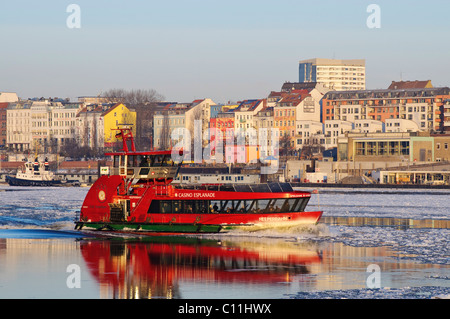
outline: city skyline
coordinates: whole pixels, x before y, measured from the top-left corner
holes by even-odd
[[[446,17],[450,4],[445,1],[432,1],[425,3],[417,1],[375,1],[380,8],[381,27],[370,29],[365,22],[370,15],[366,8],[374,1],[321,1],[320,5],[304,1],[255,1],[215,3],[200,0],[192,2],[173,1],[169,4],[156,2],[85,1],[9,2],[1,5],[5,13],[0,20],[0,32],[3,42],[0,64],[0,92],[16,92],[22,98],[57,96],[74,100],[79,96],[97,95],[111,88],[138,89],[154,89],[171,101],[188,102],[200,98],[210,98],[217,103],[265,97],[285,81],[298,82],[298,61],[314,58],[366,59],[366,89],[386,89],[393,80],[431,80],[435,87],[450,85],[446,76],[450,71],[447,61],[450,44],[445,40],[450,24]],[[71,14],[65,10],[72,2],[80,6],[81,28],[70,29],[65,22]]]

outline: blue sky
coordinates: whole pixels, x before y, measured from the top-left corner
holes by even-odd
[[[208,1],[204,0],[184,1],[129,1],[107,0],[33,1],[2,1],[0,8],[0,91],[13,91],[23,98],[39,96],[75,97],[85,95],[96,95],[109,88],[141,89],[154,88],[171,101],[188,102],[198,98],[212,98],[216,103],[266,97],[271,90],[279,90],[284,81],[298,81],[298,60],[311,58],[366,59],[366,88],[386,88],[392,80],[420,80],[431,79],[434,86],[449,86],[450,65],[449,60],[450,2],[446,0],[414,1],[397,0],[393,1],[335,0],[304,1],[300,0],[258,1]],[[379,4],[381,11],[381,29],[370,29],[366,26],[367,6],[372,3]],[[81,29],[69,29],[66,24],[68,4],[79,4],[81,11]]]

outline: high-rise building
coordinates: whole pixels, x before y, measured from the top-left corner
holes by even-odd
[[[365,59],[347,60],[327,59],[315,58],[314,59],[304,60],[299,62],[299,82],[303,83],[308,82],[315,82],[323,84],[327,88],[333,90],[365,90]]]

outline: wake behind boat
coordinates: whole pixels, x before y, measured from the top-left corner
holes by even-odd
[[[6,176],[5,178],[7,182],[10,186],[60,186],[79,185],[79,182],[75,180],[71,180],[61,179],[57,178],[51,170],[47,158],[44,162],[40,162],[36,156],[34,162],[28,161],[23,165],[25,166],[19,168],[15,176]]]
[[[278,225],[286,226],[300,224],[316,224],[322,215],[322,211],[306,212],[305,208],[311,196],[310,192],[294,191],[289,183],[278,183],[243,185],[222,185],[191,187],[175,186],[170,183],[176,176],[182,163],[175,163],[171,157],[172,151],[159,151],[139,152],[135,150],[132,132],[127,128],[120,128],[118,134],[123,140],[123,151],[105,154],[113,157],[113,167],[104,169],[105,173],[91,187],[83,203],[75,229],[86,229],[123,231],[172,232],[188,233],[197,232],[218,232],[224,229],[260,225]],[[127,149],[130,142],[131,150]]]

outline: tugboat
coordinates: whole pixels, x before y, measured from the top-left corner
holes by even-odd
[[[36,155],[34,162],[27,161],[24,166],[19,168],[15,176],[6,176],[5,178],[7,182],[10,186],[56,186],[79,185],[79,181],[60,179],[56,178],[52,171],[50,169],[49,163],[46,157],[44,162],[39,162],[38,158]]]
[[[289,183],[277,183],[242,185],[186,186],[176,186],[170,183],[177,175],[182,162],[176,164],[172,159],[172,151],[136,151],[131,128],[118,128],[117,138],[122,138],[123,150],[104,154],[113,158],[113,166],[102,171],[106,172],[90,188],[82,205],[79,218],[75,223],[75,229],[85,229],[132,232],[139,231],[146,232],[181,233],[216,232],[232,228],[264,225],[270,227],[317,223],[322,215],[322,211],[304,211],[311,195],[309,192],[294,191]],[[182,155],[181,149],[178,154]]]

